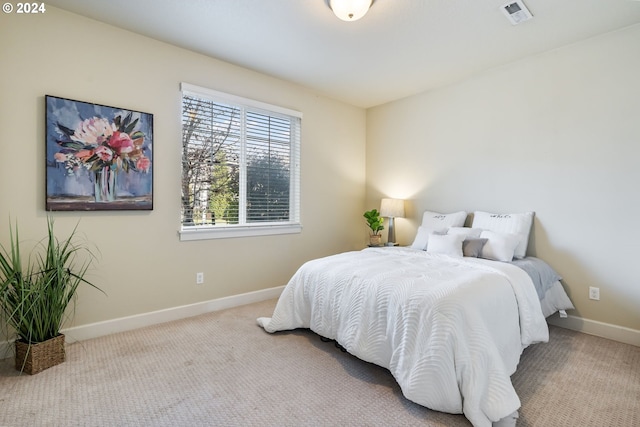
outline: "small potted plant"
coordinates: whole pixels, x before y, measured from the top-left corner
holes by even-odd
[[[22,258],[17,222],[14,229],[10,228],[10,245],[8,250],[0,244],[0,315],[17,335],[15,342],[15,368],[29,374],[34,374],[65,361],[64,336],[60,331],[63,323],[70,313],[66,309],[74,303],[78,286],[83,283],[99,289],[84,278],[95,256],[89,249],[75,242],[77,225],[66,240],[58,240],[54,233],[53,220],[48,218],[48,236],[38,243],[26,259]],[[82,251],[86,257],[79,256]]]
[[[368,226],[371,230],[370,239],[370,246],[381,246],[381,235],[380,233],[384,228],[383,224],[384,220],[377,209],[373,209],[365,212],[363,216],[365,217]]]

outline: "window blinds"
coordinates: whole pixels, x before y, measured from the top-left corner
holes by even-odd
[[[199,88],[183,84],[182,121],[183,133],[182,198],[182,227],[201,226],[226,227],[244,225],[284,224],[299,223],[300,200],[299,163],[301,114],[277,107],[272,107],[265,104]]]

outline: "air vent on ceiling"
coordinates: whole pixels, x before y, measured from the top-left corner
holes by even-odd
[[[528,20],[532,18],[533,16],[521,0],[516,0],[505,4],[500,8],[510,21],[512,25],[516,25]]]

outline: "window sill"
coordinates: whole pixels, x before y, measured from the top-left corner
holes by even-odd
[[[286,225],[271,225],[249,226],[234,226],[222,227],[202,226],[184,227],[178,232],[180,241],[186,241],[216,239],[233,238],[261,236],[301,233],[303,227],[299,224],[288,224]]]

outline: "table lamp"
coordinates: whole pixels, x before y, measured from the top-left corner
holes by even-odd
[[[380,216],[389,218],[388,227],[388,237],[386,245],[389,246],[396,246],[395,240],[394,218],[399,218],[404,217],[405,213],[404,206],[404,200],[400,199],[384,198],[381,201]]]

